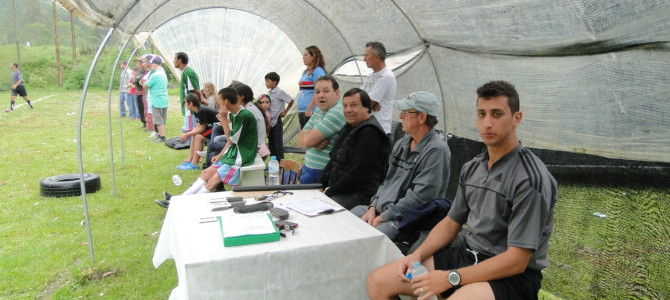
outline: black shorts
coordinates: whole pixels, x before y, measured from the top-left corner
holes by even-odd
[[[203,137],[207,139],[209,139],[211,136],[212,131],[212,127],[210,127],[206,129],[204,133],[202,133]]]
[[[18,95],[22,97],[24,97],[28,96],[24,85],[18,85],[16,89],[12,89],[12,96],[16,96]]]
[[[489,281],[496,300],[515,299],[538,299],[538,293],[541,286],[542,276],[541,272],[527,268],[523,273],[501,279]],[[433,255],[436,270],[450,270],[470,266],[475,263],[475,255],[467,250],[468,246],[465,243],[463,246],[450,248],[443,248]],[[451,289],[441,294],[446,300],[455,290]],[[477,255],[479,263],[480,262],[490,257],[481,254],[481,253]]]

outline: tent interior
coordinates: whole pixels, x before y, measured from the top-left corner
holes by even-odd
[[[265,93],[264,74],[274,71],[281,75],[280,86],[291,95],[297,94],[297,82],[305,68],[301,60],[303,49],[316,44],[324,53],[327,72],[336,76],[343,90],[360,86],[370,72],[362,60],[367,41],[381,41],[390,54],[387,60],[398,81],[397,100],[415,91],[430,91],[441,99],[438,128],[448,134],[455,159],[468,159],[481,151],[474,113],[477,87],[490,80],[504,80],[513,83],[519,92],[524,119],[517,132],[524,145],[538,150],[553,172],[592,174],[632,172],[668,176],[670,172],[670,62],[670,1],[580,0],[548,1],[516,0],[497,1],[349,0],[332,1],[310,0],[263,1],[201,0],[181,1],[173,0],[58,0],[61,5],[89,25],[113,29],[114,37],[129,49],[143,48],[150,42],[176,73],[171,61],[175,52],[188,52],[192,66],[204,82],[210,81],[220,88],[235,80],[246,82],[256,94]]]
[[[257,92],[265,91],[262,78],[266,72],[276,71],[284,78],[280,86],[295,95],[298,77],[304,69],[301,60],[302,49],[316,44],[324,54],[328,73],[339,74],[344,89],[359,85],[370,70],[352,61],[360,61],[367,41],[382,41],[392,56],[404,57],[393,65],[398,84],[397,98],[422,90],[433,92],[442,100],[439,128],[456,136],[478,141],[478,136],[472,117],[476,88],[483,83],[495,79],[510,81],[519,91],[524,121],[519,129],[520,138],[528,147],[596,155],[608,158],[670,163],[670,120],[667,116],[670,106],[665,94],[670,90],[668,44],[670,37],[670,5],[668,1],[596,1],[574,0],[556,2],[513,0],[499,2],[481,1],[456,2],[452,1],[318,1],[314,0],[262,1],[193,0],[187,5],[173,0],[113,1],[91,0],[58,0],[62,5],[88,24],[115,29],[114,34],[122,42],[134,37],[131,47],[142,47],[149,36],[160,53],[169,58],[178,51],[188,52],[192,59],[191,66],[205,79],[221,86],[234,79],[247,83]]]

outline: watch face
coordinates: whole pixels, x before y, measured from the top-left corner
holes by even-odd
[[[452,286],[456,286],[460,284],[460,280],[461,280],[460,276],[457,272],[453,271],[449,273],[448,279],[450,283]]]

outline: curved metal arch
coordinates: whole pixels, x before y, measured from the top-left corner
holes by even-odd
[[[437,81],[440,92],[440,96],[444,98],[444,88],[443,88],[439,73],[437,70],[435,62],[429,50],[431,43],[423,38],[423,36],[413,21],[397,3],[395,0],[389,0],[405,17],[416,33],[419,38],[424,41],[424,45],[426,49],[425,53],[426,52],[433,68]],[[447,110],[443,108],[443,120],[446,120],[447,120]],[[445,126],[444,130],[447,131],[447,129]],[[441,101],[443,104],[443,99],[440,99]],[[446,121],[445,122],[446,127]]]
[[[125,163],[125,159],[123,137],[123,126],[122,122],[121,117],[119,117],[120,139],[121,160],[122,163]],[[137,50],[137,48],[134,48],[132,52],[130,53],[129,58],[125,60],[130,64],[130,62]],[[121,92],[122,88],[122,82],[120,82],[119,85],[119,93]],[[110,83],[110,90],[111,88],[111,81]],[[128,65],[126,65],[126,68],[128,68]],[[113,76],[111,80],[113,81]],[[118,52],[121,53],[123,52]]]
[[[84,216],[86,225],[89,248],[89,255],[92,263],[95,262],[92,236],[90,226],[90,219],[88,213],[88,206],[86,196],[86,189],[84,179],[83,161],[81,139],[81,128],[83,120],[83,115],[85,100],[91,76],[94,70],[100,55],[103,49],[109,40],[115,28],[110,28],[102,42],[92,62],[88,72],[82,92],[82,98],[81,98],[77,124],[77,143],[78,165],[80,180],[80,187],[82,200],[84,208]]]
[[[351,55],[350,57],[356,56],[355,55],[352,48],[348,41],[339,29],[322,11],[318,9],[311,3],[306,0],[301,0],[305,3],[311,7],[317,12],[334,28],[340,37],[344,42]],[[264,16],[254,12],[244,9],[237,8],[232,6],[204,6],[199,8],[188,10],[182,13],[183,14],[189,13],[202,10],[211,9],[215,9],[219,8],[236,10],[252,14],[267,20],[276,26],[281,29],[281,27],[272,22]],[[157,29],[181,15],[176,15],[158,24],[153,30]],[[334,72],[337,68],[332,69],[330,73]],[[146,17],[140,24],[140,25],[146,21]],[[135,35],[138,26],[133,33]],[[358,68],[359,74],[361,74],[360,68]],[[362,77],[361,79],[361,85],[363,82]],[[162,4],[155,9],[157,10]],[[166,0],[169,2],[170,0]]]
[[[84,107],[89,84],[93,71],[94,71],[102,51],[107,44],[118,24],[118,23],[114,23],[114,27],[110,28],[101,43],[92,61],[88,71],[82,91],[82,96],[80,102],[79,112],[77,124],[77,144],[78,166],[80,181],[80,187],[85,219],[90,259],[93,264],[95,261],[92,234],[90,224],[90,219],[88,213],[88,207],[86,195],[86,189],[84,179],[83,161],[82,150],[82,127]],[[135,4],[129,7],[121,18],[121,20],[125,18],[138,2],[135,2]],[[109,156],[113,156],[113,152],[111,152]],[[113,171],[113,163],[112,165],[112,173]]]
[[[306,4],[310,6],[328,21],[328,22],[337,32],[345,43],[347,47],[350,51],[350,53],[353,57],[355,55],[351,46],[348,41],[339,29],[333,22],[332,20],[325,15],[322,11],[318,9],[311,3],[306,0],[303,0]],[[356,66],[360,75],[361,73],[360,68],[359,68],[357,64]],[[361,84],[363,84],[363,81],[361,77]],[[334,68],[331,72],[331,73],[335,71],[335,69]]]
[[[115,176],[114,165],[114,156],[112,126],[111,104],[112,90],[112,86],[118,63],[123,52],[121,50],[118,54],[114,63],[111,73],[108,91],[107,114],[108,120],[109,140],[110,162],[110,167],[112,183],[112,195],[116,198]],[[122,49],[124,50],[130,40],[129,38],[123,45]],[[121,118],[119,115],[119,123],[121,123]],[[123,145],[122,140],[121,136],[121,145]],[[122,134],[122,127],[120,127],[121,132]],[[119,83],[121,86],[122,82]],[[123,148],[120,149],[123,151]]]
[[[424,46],[420,53],[413,57],[408,60],[391,71],[394,71],[405,67],[409,64],[415,61],[419,58],[422,57],[424,52],[428,52],[426,50],[425,44],[421,43],[414,46],[409,47],[393,52],[387,52],[387,60],[391,56],[397,54],[407,52],[419,47]],[[353,61],[357,61],[362,55],[358,54],[359,55],[355,55],[349,56],[345,58],[338,64],[336,66],[333,73],[338,69],[344,65],[348,63]],[[351,77],[356,76],[362,77],[361,73],[359,68],[359,75],[346,75]],[[343,76],[342,74],[337,76]]]

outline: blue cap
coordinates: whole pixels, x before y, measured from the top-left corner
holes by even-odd
[[[148,62],[152,64],[162,65],[163,61],[161,57],[157,56],[155,56]]]

